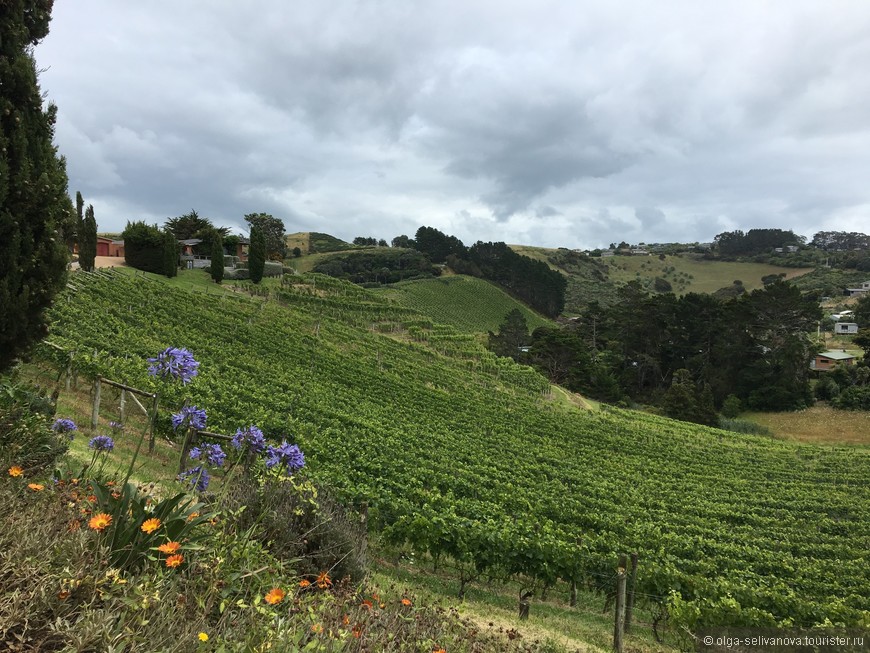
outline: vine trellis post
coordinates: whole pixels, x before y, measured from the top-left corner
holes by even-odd
[[[96,429],[98,425],[101,400],[102,384],[117,388],[121,391],[120,402],[120,418],[122,425],[126,418],[126,407],[127,393],[130,398],[148,419],[149,443],[149,453],[153,453],[155,442],[155,426],[159,405],[159,394],[147,392],[121,383],[99,376],[94,380],[93,397],[93,402],[91,420],[91,428]],[[138,399],[137,395],[151,400],[149,409]]]

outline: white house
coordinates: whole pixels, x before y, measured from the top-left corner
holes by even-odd
[[[834,326],[834,333],[838,335],[850,335],[858,333],[858,324],[849,322],[837,322]]]
[[[845,294],[848,296],[863,295],[870,292],[870,281],[864,281],[859,288],[849,288],[845,289]]]

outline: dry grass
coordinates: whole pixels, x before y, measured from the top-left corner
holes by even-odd
[[[870,413],[863,411],[836,410],[825,404],[821,403],[811,408],[794,412],[768,413],[747,413],[741,416],[769,428],[777,438],[813,444],[841,446],[870,446]]]

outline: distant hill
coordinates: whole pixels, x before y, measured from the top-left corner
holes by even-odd
[[[569,314],[578,312],[586,302],[596,300],[606,305],[613,301],[618,287],[632,281],[637,281],[650,292],[669,291],[679,295],[691,292],[702,293],[713,293],[719,289],[732,286],[734,281],[741,281],[747,292],[763,286],[762,278],[769,275],[783,275],[788,280],[811,272],[813,268],[792,268],[759,263],[709,261],[696,254],[670,255],[592,257],[570,250],[510,245],[517,252],[544,262],[565,274],[569,281],[566,297],[565,312]]]
[[[540,326],[554,325],[551,321],[539,315],[492,283],[478,278],[461,275],[452,275],[439,278],[408,281],[384,287],[373,291],[395,300],[402,305],[416,310],[430,317],[434,322],[450,325],[464,333],[485,333],[489,331],[497,332],[507,313],[516,307],[524,314],[530,331]]]
[[[339,251],[353,248],[353,245],[328,234],[316,232],[299,232],[285,235],[285,243],[291,252],[295,247],[299,247],[303,254]]]

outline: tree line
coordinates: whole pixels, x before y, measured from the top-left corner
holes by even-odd
[[[761,289],[728,299],[693,292],[679,298],[672,294],[649,295],[634,281],[618,290],[618,302],[606,308],[592,301],[578,318],[561,327],[542,327],[529,334],[521,315],[509,315],[497,334],[490,333],[489,344],[493,351],[533,365],[553,382],[602,400],[640,402],[660,407],[668,415],[701,423],[716,424],[716,413],[731,396],[746,408],[761,410],[791,410],[812,404],[810,360],[818,348],[810,337],[823,313],[816,302],[803,296],[796,287],[778,280]]]

